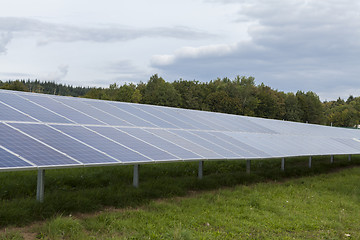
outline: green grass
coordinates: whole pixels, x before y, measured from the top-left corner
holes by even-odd
[[[8,229],[12,226],[23,226],[39,220],[46,220],[44,224],[37,225],[33,230],[40,239],[142,239],[146,237],[152,239],[234,239],[243,238],[254,239],[319,238],[336,239],[347,238],[344,234],[349,234],[353,239],[360,238],[360,224],[358,218],[360,210],[359,168],[348,169],[332,174],[327,173],[349,166],[359,165],[360,160],[359,156],[353,156],[352,161],[348,162],[346,157],[335,157],[335,164],[329,164],[329,157],[314,157],[312,169],[307,168],[307,158],[295,158],[286,160],[286,172],[280,172],[280,159],[252,161],[252,171],[250,175],[245,174],[245,161],[232,161],[204,162],[204,180],[197,180],[197,163],[178,163],[151,165],[142,165],[140,171],[140,187],[136,189],[132,187],[132,166],[53,170],[46,170],[45,200],[43,204],[35,202],[36,180],[36,172],[22,172],[0,173],[0,205],[0,227]],[[114,210],[92,216],[77,218],[78,213],[90,213],[110,208]],[[19,232],[9,232],[0,235],[0,239],[19,239]],[[178,198],[190,194],[188,198]]]

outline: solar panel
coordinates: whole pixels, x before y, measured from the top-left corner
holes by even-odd
[[[171,123],[177,127],[177,128],[186,129],[195,129],[195,127],[185,122],[180,120],[177,118],[163,112],[160,107],[152,106],[147,106],[138,104],[137,103],[136,108],[138,108],[145,112],[150,113],[166,121]]]
[[[182,113],[181,109],[167,108],[162,108],[162,110],[164,113],[169,115],[179,120],[187,123],[192,126],[193,126],[193,129],[208,130],[215,130],[215,128],[212,128],[212,127],[202,123],[192,118],[190,118],[185,114]]]
[[[55,112],[65,118],[70,122],[72,123],[87,124],[104,124],[104,123],[98,120],[79,111],[68,106],[45,95],[40,97],[39,96],[34,96],[28,95],[23,97],[29,100],[54,112]]]
[[[134,164],[167,161],[216,159],[251,159],[332,154],[353,154],[360,153],[360,131],[354,130],[291,122],[200,111],[157,106],[68,97],[0,90],[0,169],[63,167],[102,164]]]
[[[120,119],[124,121],[133,126],[144,127],[155,127],[157,126],[135,115],[129,113],[123,110],[119,107],[117,105],[113,105],[108,102],[110,101],[103,101],[88,100],[86,103],[99,109],[100,109],[108,114]]]
[[[117,125],[122,126],[131,126],[131,124],[123,120],[105,112],[100,109],[90,105],[85,102],[87,101],[81,101],[73,98],[65,97],[58,97],[57,96],[56,101],[60,102],[76,110],[77,111],[87,115],[89,117],[93,119],[96,119],[97,123],[94,124],[98,124]]]
[[[224,148],[208,139],[201,137],[197,134],[194,132],[178,130],[171,130],[170,132],[189,140],[199,145],[216,153],[220,156],[222,156],[225,158],[239,158],[239,155],[225,148]]]
[[[91,146],[95,147],[99,150],[118,160],[123,163],[149,162],[153,161],[152,159],[141,154],[125,146],[120,143],[105,137],[104,135],[99,134],[92,131],[88,128],[81,126],[75,126],[57,125],[53,127],[81,141]]]
[[[14,128],[13,128],[2,123],[0,123],[0,145],[10,150],[20,156],[22,156],[34,164],[34,165],[44,167],[77,165],[81,165],[77,161],[70,158],[58,151],[47,146],[39,141],[37,141],[29,136],[25,135]]]
[[[130,134],[131,135],[143,140],[159,148],[164,149],[171,154],[183,160],[202,159],[203,159],[203,157],[185,148],[180,146],[177,144],[167,140],[144,129],[134,128],[119,128],[123,131]]]
[[[100,151],[95,148],[90,147],[78,140],[58,131],[54,128],[50,126],[39,124],[10,123],[9,125],[13,126],[22,131],[40,140],[45,142],[49,145],[65,153],[79,161],[84,164],[99,164],[114,163],[118,163],[118,161],[104,154]]]
[[[106,127],[88,127],[91,129],[117,142],[125,146],[145,155],[152,159],[156,161],[171,160],[179,160],[179,158],[167,152],[166,152],[159,148],[144,141],[134,137],[122,131],[118,128]]]
[[[165,121],[160,118],[139,109],[131,104],[126,103],[114,102],[113,102],[109,104],[111,104],[129,113],[147,121],[148,122],[149,122],[155,126],[162,128],[176,128],[178,127],[174,125],[169,122]]]
[[[40,121],[45,122],[67,123],[71,123],[72,122],[62,117],[55,113],[48,110],[25,99],[14,93],[9,92],[5,93],[2,92],[0,95],[0,101],[1,101],[18,110],[21,112],[26,114]]]
[[[21,168],[32,167],[34,166],[25,161],[6,150],[3,146],[0,145],[0,169],[17,168]]]
[[[0,111],[1,115],[0,116],[0,120],[7,121],[19,121],[32,122],[36,122],[36,120],[12,108],[8,105],[6,105],[0,101]]]
[[[161,129],[149,129],[148,131],[152,133],[157,136],[159,136],[184,148],[206,159],[208,158],[213,159],[221,159],[225,158],[225,157],[213,151],[202,146],[193,139],[188,139],[177,135],[168,131]]]

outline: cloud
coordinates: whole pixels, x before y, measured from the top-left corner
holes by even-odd
[[[125,59],[122,60],[114,61],[107,64],[103,69],[107,69],[106,73],[109,75],[109,78],[95,81],[94,83],[102,85],[116,82],[120,85],[127,83],[133,83],[135,84],[141,82],[146,82],[149,78],[149,76],[153,74],[150,70],[146,70],[134,64],[131,60]]]
[[[358,40],[360,36],[360,4],[356,1],[346,0],[342,1],[292,0],[283,1],[277,0],[272,1],[262,0],[241,1],[229,0],[207,1],[213,3],[235,4],[238,8],[238,14],[233,18],[234,24],[251,23],[248,29],[250,40],[233,44],[211,45],[194,48],[182,48],[170,54],[152,56],[151,65],[170,77],[176,79],[180,78],[195,79],[205,81],[224,76],[247,75],[255,76],[257,80],[263,81],[273,87],[288,91],[305,90],[321,91],[332,90],[333,86],[340,84],[345,88],[350,88],[357,84],[360,73],[359,64],[360,44]]]
[[[0,55],[6,53],[7,49],[6,48],[7,44],[11,41],[12,37],[12,36],[11,32],[0,32]]]
[[[0,72],[0,80],[3,81],[13,80],[14,78],[17,79],[21,80],[26,79],[33,78],[34,76],[32,74],[20,72]]]
[[[38,44],[47,44],[53,42],[73,42],[80,41],[103,42],[111,42],[126,41],[146,37],[156,38],[157,37],[183,39],[199,39],[213,36],[213,35],[203,31],[191,29],[183,26],[146,28],[142,29],[115,25],[106,25],[90,27],[81,27],[72,25],[56,24],[28,18],[4,17],[0,17],[0,34],[9,33],[29,35],[35,35],[38,39]],[[9,42],[4,42],[0,47],[5,45]]]
[[[69,66],[67,65],[59,65],[57,70],[52,72],[47,73],[40,75],[40,77],[39,78],[44,81],[50,81],[59,82],[63,79],[65,78],[68,73]]]

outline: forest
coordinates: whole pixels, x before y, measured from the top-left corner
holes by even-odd
[[[32,80],[0,81],[0,88],[4,89],[22,91],[99,99],[157,105],[218,112],[275,119],[344,127],[355,127],[359,125],[360,111],[360,97],[349,96],[347,100],[339,98],[335,101],[329,101],[321,102],[318,95],[311,91],[306,92],[298,91],[296,93],[279,91],[263,84],[256,85],[254,77],[237,76],[233,80],[225,77],[207,82],[191,81],[181,79],[173,82],[168,82],[155,74],[146,82],[141,82],[137,84],[125,84],[120,86],[115,83],[106,88],[84,87],[77,87],[46,81]]]

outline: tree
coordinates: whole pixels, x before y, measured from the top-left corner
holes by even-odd
[[[315,123],[319,124],[324,123],[324,117],[323,106],[318,96],[314,93],[310,91],[306,93],[302,92],[303,91],[298,91],[296,94],[297,100],[302,113],[301,120],[302,122]]]
[[[84,96],[85,98],[100,99],[105,99],[104,96],[104,89],[100,88],[91,88]]]
[[[176,90],[173,85],[167,82],[162,78],[155,74],[150,79],[145,87],[143,97],[141,102],[144,103],[149,104],[166,106],[177,107],[180,105],[181,100],[180,95]]]
[[[286,96],[285,103],[285,112],[284,119],[290,121],[294,121],[298,122],[301,121],[301,117],[303,116],[302,108],[301,110],[300,106],[299,106],[297,97],[292,93],[288,93]]]
[[[206,98],[207,94],[205,90],[206,86],[206,84],[198,82],[199,81],[188,81],[180,79],[179,81],[176,81],[172,84],[176,90],[180,95],[181,100],[180,101],[180,106],[178,106],[182,108],[193,109],[203,110],[207,109],[206,104],[204,102]]]
[[[262,83],[262,84],[258,86],[257,93],[258,104],[255,110],[255,115],[261,117],[265,117],[275,119],[283,119],[284,115],[285,115],[284,102],[284,96],[281,94],[271,89],[270,87],[266,86]]]
[[[3,89],[18,91],[29,91],[29,90],[26,85],[22,81],[16,80],[17,81],[14,81],[10,82],[12,81],[7,82],[0,87]]]
[[[209,108],[209,110],[214,112],[233,113],[237,109],[239,109],[239,105],[240,103],[235,100],[235,99],[228,96],[226,92],[222,90],[223,91],[212,92],[214,93],[209,94],[207,98],[206,97],[206,102]]]

